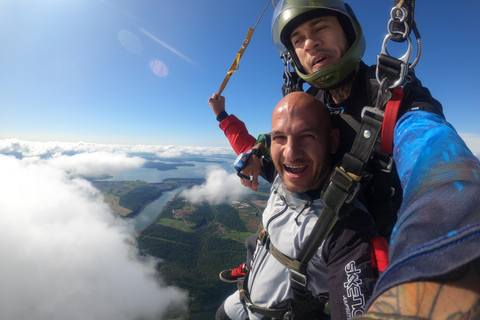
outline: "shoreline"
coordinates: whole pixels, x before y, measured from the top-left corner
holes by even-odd
[[[145,229],[154,224],[160,219],[162,214],[164,211],[169,205],[178,195],[183,190],[179,190],[175,195],[173,195],[172,199],[168,200],[165,204],[162,209],[149,224],[142,228],[138,230],[136,230],[134,234],[135,238],[137,238]],[[170,192],[174,191],[178,189],[186,188],[185,184],[183,187],[182,185],[177,188],[167,191]],[[160,196],[157,200],[161,198],[161,196]]]

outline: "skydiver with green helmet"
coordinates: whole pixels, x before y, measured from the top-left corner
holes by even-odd
[[[479,249],[480,217],[480,188],[480,164],[455,131],[444,119],[441,105],[414,75],[410,74],[411,80],[403,90],[408,93],[402,101],[395,130],[393,155],[403,190],[403,205],[399,212],[390,243],[390,264],[379,280],[369,309],[378,318],[388,318],[385,314],[406,315],[429,318],[435,315],[449,316],[455,314],[478,314],[474,307],[480,302],[480,253]],[[328,106],[331,110],[360,118],[363,107],[375,105],[377,90],[375,86],[375,66],[369,67],[361,61],[366,47],[361,27],[350,7],[339,0],[283,0],[278,3],[273,17],[272,34],[275,44],[279,50],[286,50],[291,56],[298,76],[312,86],[306,91]],[[235,152],[239,154],[253,148],[257,139],[249,135],[244,124],[233,115],[228,115],[225,110],[224,98],[214,94],[209,103]],[[253,164],[241,171],[248,176],[253,176],[253,180],[241,179],[243,184],[255,190],[258,184],[259,158],[252,154]],[[384,202],[390,202],[389,206],[401,205],[394,197],[402,194],[402,189],[396,189],[391,199],[381,199],[381,203],[365,202],[370,211]],[[443,145],[448,142],[452,155],[447,157]],[[420,287],[424,290],[423,303],[417,294]],[[343,140],[340,144],[346,144],[345,151],[351,142]],[[369,313],[362,317],[372,318]]]
[[[304,80],[315,87],[325,90],[334,90],[348,83],[354,75],[364,54],[366,45],[361,27],[350,7],[341,1],[282,1],[276,6],[272,28],[272,33],[274,44],[280,52],[285,48],[292,56],[297,74]],[[308,34],[320,28],[324,30],[329,27],[334,32],[316,32],[315,38],[309,39]],[[303,48],[297,54],[296,48]],[[311,24],[304,24],[305,21],[311,21]],[[305,42],[311,40],[315,42]]]

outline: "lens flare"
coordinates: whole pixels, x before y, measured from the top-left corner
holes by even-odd
[[[154,60],[150,62],[150,67],[153,73],[159,77],[166,77],[168,74],[168,69],[167,67],[162,61],[158,60]]]
[[[141,53],[143,49],[143,45],[140,39],[134,34],[128,31],[124,30],[123,30],[118,33],[118,39],[121,45],[129,52],[136,54]]]

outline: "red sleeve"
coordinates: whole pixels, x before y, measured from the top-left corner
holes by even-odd
[[[235,115],[230,115],[219,123],[219,127],[224,133],[228,139],[234,151],[238,154],[245,152],[252,148],[256,144],[256,139],[251,135],[249,133],[244,123],[237,118]]]

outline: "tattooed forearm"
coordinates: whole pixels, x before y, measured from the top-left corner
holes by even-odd
[[[478,260],[443,277],[424,281],[408,283],[397,286],[385,292],[373,303],[368,313],[362,317],[367,319],[434,319],[457,320],[466,320],[473,319],[480,320],[480,260]]]
[[[473,307],[469,310],[465,312],[447,312],[443,315],[436,316],[424,317],[416,315],[404,315],[399,313],[395,313],[387,312],[386,313],[380,312],[374,312],[370,311],[366,314],[356,317],[352,320],[370,319],[385,320],[425,320],[434,319],[457,320],[480,320],[480,299],[478,299]]]

